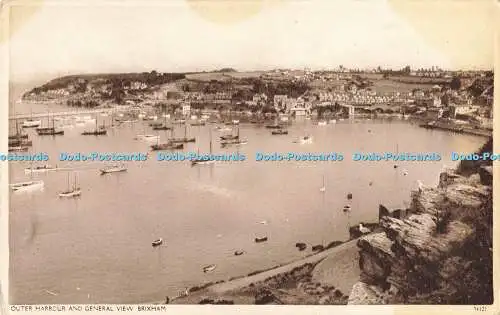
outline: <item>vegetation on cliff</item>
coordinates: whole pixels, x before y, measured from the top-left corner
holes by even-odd
[[[360,249],[360,267],[362,271],[360,282],[354,285],[349,298],[349,304],[489,304],[493,302],[492,270],[492,177],[491,166],[483,163],[462,163],[457,170],[448,170],[441,174],[439,187],[422,187],[412,195],[411,215],[404,219],[385,217],[379,222],[384,231],[363,237],[357,242]],[[491,152],[491,139],[478,153]]]

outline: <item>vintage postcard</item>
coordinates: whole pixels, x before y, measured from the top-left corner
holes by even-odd
[[[500,150],[493,147],[495,58],[499,56],[499,4],[495,1],[372,0],[368,1],[297,0],[21,1],[2,2],[1,54],[2,92],[1,206],[3,257],[1,284],[5,313],[60,312],[201,312],[240,311],[260,314],[263,310],[302,314],[331,314],[335,312],[470,312],[499,313],[498,279],[493,272],[498,250],[493,231],[493,179]]]

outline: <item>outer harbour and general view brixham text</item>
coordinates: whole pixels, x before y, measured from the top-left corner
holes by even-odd
[[[356,39],[341,37],[331,49],[322,46],[326,60],[310,51],[285,57],[282,65],[264,45],[260,66],[250,66],[257,57],[238,49],[238,58],[222,62],[211,46],[235,44],[215,36],[234,36],[203,24],[199,34],[214,32],[211,44],[199,36],[188,41],[205,43],[200,50],[218,66],[204,69],[200,51],[187,62],[174,39],[162,46],[163,37],[181,36],[162,26],[162,33],[142,30],[159,41],[145,50],[129,40],[119,50],[108,48],[126,39],[116,35],[96,44],[110,59],[80,57],[98,53],[66,44],[38,45],[38,54],[59,54],[57,59],[75,66],[66,72],[58,68],[37,81],[26,74],[26,83],[11,82],[10,92],[8,152],[0,154],[0,163],[9,163],[9,303],[20,305],[47,304],[274,304],[299,305],[406,304],[491,304],[493,300],[492,203],[492,162],[500,157],[492,147],[493,67],[452,67],[440,61],[433,65],[422,47],[417,58],[399,54],[395,61],[375,58],[370,66],[358,54],[342,55],[336,52]],[[142,31],[120,26],[125,9],[114,12],[113,24],[93,35]],[[59,20],[50,15],[60,37],[72,40]],[[283,43],[307,41],[305,37],[285,37]],[[317,58],[285,63],[299,55]],[[410,51],[417,41],[400,41]],[[68,8],[78,25],[85,20]],[[18,36],[22,39],[32,26],[27,25]],[[21,71],[21,66],[13,64],[11,72]],[[299,35],[302,23],[292,29]],[[66,48],[74,52],[65,60]],[[337,40],[326,35],[322,41]]]

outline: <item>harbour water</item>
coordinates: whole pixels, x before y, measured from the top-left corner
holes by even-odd
[[[15,304],[88,303],[136,303],[161,300],[167,295],[173,296],[187,287],[243,275],[297,259],[311,253],[310,246],[348,239],[348,226],[377,220],[379,204],[392,205],[408,205],[411,190],[417,187],[417,179],[428,185],[436,185],[439,173],[443,168],[456,166],[449,158],[452,151],[473,152],[486,141],[482,138],[424,129],[403,120],[342,121],[324,126],[317,126],[308,120],[293,122],[287,135],[271,137],[269,129],[249,124],[240,126],[240,133],[249,143],[240,147],[221,148],[213,125],[189,127],[189,136],[196,136],[196,143],[188,143],[183,151],[209,152],[209,127],[214,139],[214,153],[237,152],[247,155],[245,162],[219,162],[209,165],[192,167],[188,162],[157,162],[155,152],[150,152],[148,160],[143,162],[126,162],[127,172],[99,176],[99,169],[108,164],[100,162],[59,162],[59,152],[149,152],[149,143],[133,139],[138,134],[157,134],[145,123],[124,124],[101,137],[81,136],[82,128],[66,129],[64,137],[39,137],[32,131],[28,131],[33,142],[32,152],[46,152],[51,156],[50,164],[75,169],[83,195],[77,199],[60,199],[57,194],[67,188],[67,175],[66,171],[34,174],[33,179],[41,179],[46,183],[43,191],[26,194],[10,194],[10,301]],[[444,160],[437,162],[355,162],[350,157],[354,151],[379,152],[401,152],[439,152]],[[257,162],[254,155],[258,152],[344,152],[344,162]],[[18,162],[10,164],[10,182],[26,181],[31,177],[23,173],[29,163]],[[307,134],[313,135],[314,143],[301,145],[293,141]],[[347,193],[352,193],[351,211],[348,215],[341,210],[348,202]],[[300,253],[295,246],[296,241],[307,243],[309,248]],[[218,267],[210,273],[203,273],[202,267],[215,263]],[[162,246],[152,247],[150,242],[160,237],[165,241]],[[254,237],[268,235],[268,242],[254,243]],[[245,255],[234,256],[234,250],[245,250]],[[178,126],[175,136],[183,136],[183,128]],[[325,177],[326,191],[320,192]],[[162,141],[166,139],[165,132],[159,132]]]

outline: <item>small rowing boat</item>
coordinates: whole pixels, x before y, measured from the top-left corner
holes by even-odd
[[[40,180],[38,181],[34,181],[22,182],[9,185],[12,190],[17,192],[34,190],[36,189],[40,189],[44,187],[44,182]]]
[[[158,238],[160,239],[155,240],[152,242],[152,246],[155,247],[161,245],[163,242],[162,238]]]
[[[123,172],[127,171],[127,168],[122,166],[123,167],[117,166],[111,166],[109,167],[105,167],[107,168],[100,169],[101,175],[108,174],[108,173]]]
[[[264,242],[268,240],[268,237],[266,236],[262,237],[256,237],[255,240],[256,243]]]
[[[214,264],[213,264],[203,267],[203,272],[206,273],[212,271],[216,269],[216,265]]]

